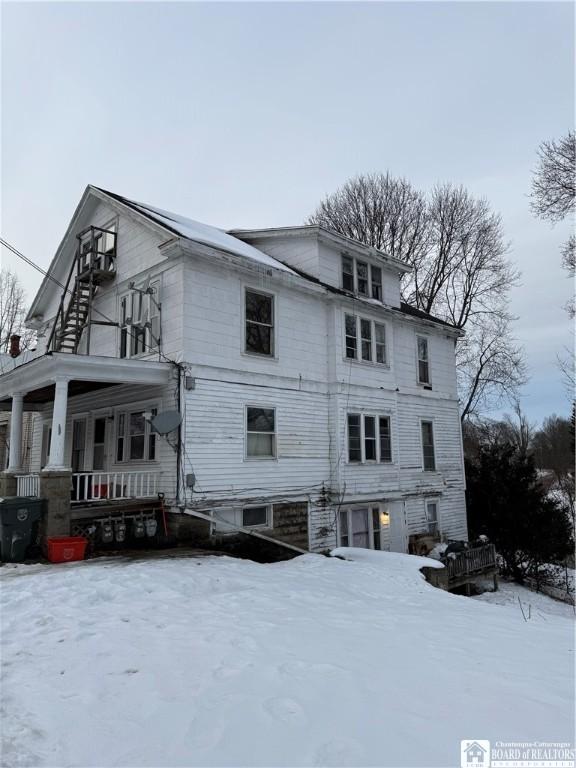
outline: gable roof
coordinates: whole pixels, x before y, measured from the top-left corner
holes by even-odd
[[[251,260],[316,284],[331,292],[349,296],[348,292],[324,282],[296,268],[291,267],[244,241],[241,237],[251,234],[259,234],[277,232],[297,234],[312,233],[347,243],[359,249],[364,249],[386,260],[401,271],[409,271],[410,267],[397,259],[317,225],[309,225],[271,230],[223,230],[144,203],[138,202],[99,187],[88,185],[81,199],[45,277],[32,303],[26,321],[31,322],[48,287],[53,284],[53,274],[61,252],[72,232],[82,209],[87,200],[91,195],[101,200],[108,198],[115,203],[124,206],[175,237],[202,244],[223,252]],[[456,330],[451,324],[402,302],[400,308],[395,310],[408,315]],[[367,298],[362,300],[369,304],[372,300]]]
[[[126,198],[122,196],[100,188],[96,188],[101,192],[136,211],[179,237],[203,244],[231,254],[241,256],[280,270],[295,274],[291,268],[274,258],[223,230],[153,206]]]

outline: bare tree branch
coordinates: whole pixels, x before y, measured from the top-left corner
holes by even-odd
[[[576,136],[574,131],[570,131],[567,135],[558,140],[545,141],[540,146],[538,152],[538,165],[534,173],[532,184],[532,208],[536,216],[555,222],[561,221],[573,208],[576,195]]]
[[[320,224],[406,261],[414,268],[404,279],[401,291],[406,302],[466,330],[466,338],[458,344],[457,357],[459,386],[464,417],[514,395],[525,378],[521,349],[511,337],[511,317],[507,311],[509,289],[518,282],[519,274],[506,257],[509,245],[505,240],[500,216],[493,212],[486,200],[475,198],[462,187],[445,184],[436,186],[428,196],[417,190],[405,179],[396,179],[387,174],[357,175],[324,200],[306,222]]]
[[[21,336],[20,345],[22,349],[28,348],[33,342],[35,337],[34,333],[23,326],[27,310],[25,300],[25,293],[16,274],[9,270],[2,268],[0,272],[0,352],[8,353],[10,344],[10,337],[15,334]]]

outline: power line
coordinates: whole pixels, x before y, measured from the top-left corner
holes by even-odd
[[[49,279],[72,296],[74,295],[73,291],[68,288],[50,273],[45,270],[33,261],[27,257],[2,237],[0,237],[0,244],[1,244],[45,277]],[[144,344],[144,347],[163,358],[165,361],[180,367],[180,364],[164,355],[159,348],[157,349],[139,339],[139,342]],[[118,323],[96,307],[91,310],[96,313],[105,320],[110,323],[117,325]],[[127,335],[136,340],[135,334],[132,331],[128,330]]]

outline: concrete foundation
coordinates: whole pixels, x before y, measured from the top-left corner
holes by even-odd
[[[46,512],[43,521],[41,532],[42,539],[59,536],[70,536],[71,512],[70,502],[72,483],[72,474],[68,471],[55,471],[53,472],[41,472],[40,477],[39,496],[45,500]]]
[[[16,476],[10,473],[6,472],[0,472],[0,498],[8,497],[12,497],[17,495],[17,481]]]

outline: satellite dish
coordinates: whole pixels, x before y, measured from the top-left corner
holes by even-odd
[[[164,435],[176,430],[181,425],[182,417],[178,411],[172,411],[159,412],[151,421],[152,429],[159,434]]]

